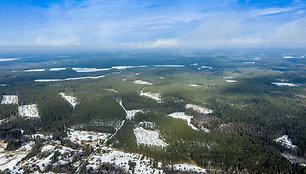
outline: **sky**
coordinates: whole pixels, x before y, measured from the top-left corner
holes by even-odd
[[[187,0],[70,0],[0,0],[0,48],[16,49],[25,48],[42,48],[103,49],[120,49],[125,48],[129,49],[181,48],[242,48],[297,47],[306,48],[306,0]]]

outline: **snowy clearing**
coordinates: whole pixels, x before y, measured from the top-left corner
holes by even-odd
[[[186,163],[184,164],[179,164],[171,165],[167,165],[168,168],[172,168],[173,166],[173,170],[179,172],[187,172],[202,173],[206,173],[206,169],[201,168],[197,166],[190,164],[186,164]]]
[[[245,64],[255,64],[255,62],[242,62]]]
[[[73,106],[74,109],[77,104],[78,104],[77,100],[76,96],[75,98],[72,94],[63,93],[59,93],[63,98]]]
[[[283,156],[289,160],[290,162],[294,164],[295,163],[297,163],[304,167],[306,167],[306,159],[305,159],[302,157],[295,156],[291,154],[287,153],[282,153],[282,157]]]
[[[146,65],[143,65],[139,66],[113,66],[112,69],[122,70],[130,68],[141,68],[148,67]]]
[[[280,83],[274,82],[271,84],[278,86],[282,86],[295,87],[299,87],[295,84],[291,83]]]
[[[31,69],[27,70],[24,70],[24,72],[42,72],[46,70],[44,69]]]
[[[105,76],[103,75],[99,76],[94,76],[96,77],[91,76],[79,77],[73,78],[57,79],[37,79],[33,81],[37,82],[56,82],[67,81],[76,80],[91,79],[97,79],[102,78]]]
[[[73,68],[71,69],[77,72],[83,72],[81,73],[86,72],[93,72],[106,71],[111,69],[109,68],[104,68],[100,69],[92,68]]]
[[[38,111],[37,106],[36,104],[33,104],[29,105],[23,105],[18,107],[18,112],[21,117],[28,117],[35,118],[39,118],[39,114]]]
[[[126,113],[126,119],[130,119],[129,120],[134,118],[135,115],[139,112],[143,113],[143,111],[141,110],[126,110],[122,103],[122,101],[119,102],[119,103],[122,108],[123,108]]]
[[[0,87],[10,86],[8,84],[0,84]]]
[[[94,145],[91,143],[98,144],[105,141],[110,134],[108,133],[103,133],[91,131],[84,131],[78,130],[70,129],[67,131],[68,139],[73,142],[78,143],[81,145],[84,143],[90,144]]]
[[[195,84],[189,84],[189,86],[196,87],[200,86],[201,85]]]
[[[255,60],[260,60],[262,58],[257,57],[255,58],[253,59]]]
[[[50,68],[49,71],[59,71],[66,70],[66,68]]]
[[[185,106],[188,110],[190,108],[200,113],[207,114],[213,113],[213,110],[208,109],[204,107],[192,104],[188,104]]]
[[[19,59],[16,58],[0,58],[0,62],[14,61]]]
[[[164,141],[160,139],[159,131],[147,130],[141,127],[138,127],[134,129],[134,133],[136,137],[137,143],[138,144],[150,145],[155,146],[159,146],[164,147],[168,145],[168,144],[164,142]]]
[[[155,169],[151,163],[152,159],[146,157],[142,157],[144,156],[140,154],[126,153],[121,151],[106,147],[103,147],[102,150],[107,152],[105,153],[95,153],[89,161],[89,165],[86,165],[87,169],[88,169],[92,168],[97,170],[100,166],[100,165],[104,163],[108,163],[112,165],[116,168],[120,168],[121,169],[127,173],[133,173],[132,169],[129,165],[129,161],[136,163],[134,170],[134,173],[149,174],[156,174],[163,173],[163,171],[161,170]]]
[[[285,56],[282,58],[287,59],[292,59],[296,58],[297,59],[301,58],[305,58],[305,56],[296,57],[292,56]]]
[[[232,83],[239,82],[237,80],[226,80],[226,82]]]
[[[189,127],[190,126],[192,129],[197,130],[198,130],[195,126],[191,124],[191,118],[192,120],[193,116],[184,115],[186,114],[183,112],[175,112],[168,115],[168,116],[179,119],[182,119],[187,121]]]
[[[158,103],[162,103],[162,100],[160,94],[158,93],[144,92],[141,90],[140,92],[140,96],[144,96],[152,99],[157,101]]]
[[[183,65],[153,65],[156,67],[180,67],[181,68],[185,66]]]
[[[18,102],[18,96],[16,95],[3,95],[2,97],[1,104],[16,104],[17,106]]]
[[[108,89],[104,89],[111,92],[119,93],[117,90],[110,88],[106,88]]]
[[[296,149],[297,147],[296,145],[292,144],[292,142],[290,138],[289,139],[288,135],[284,135],[274,140],[275,142],[280,144],[285,147],[289,149]]]
[[[140,80],[135,80],[134,82],[135,84],[146,85],[152,85],[152,83],[146,81]]]
[[[7,145],[7,143],[4,143],[2,140],[0,143],[0,170],[3,171],[6,169],[8,169],[13,170],[15,166],[16,168],[17,163],[23,159],[31,150],[34,143],[32,142],[29,143],[22,146],[18,149],[15,151],[6,151],[5,149]]]

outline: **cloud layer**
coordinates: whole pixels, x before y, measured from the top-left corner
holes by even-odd
[[[227,1],[223,0],[209,1],[136,1],[132,0],[110,1],[87,0],[81,1],[58,1],[37,4],[37,1],[28,1],[24,3],[16,1],[6,1],[0,2],[0,47],[47,47],[94,48],[98,49],[109,48],[202,48],[225,47],[306,47],[306,12],[305,3],[298,1],[268,1],[259,3],[248,1]]]

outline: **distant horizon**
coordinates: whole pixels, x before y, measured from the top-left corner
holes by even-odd
[[[184,0],[176,1],[154,1],[150,0],[140,1],[133,0],[111,1],[85,0],[58,0],[40,1],[30,0],[26,1],[18,0],[2,0],[0,4],[0,50],[13,52],[20,50],[28,51],[51,50],[86,50],[97,51],[101,50],[138,49],[213,49],[236,48],[301,48],[306,47],[306,2],[301,0],[272,0],[264,1],[250,0],[228,1],[224,0],[210,1],[188,1]]]

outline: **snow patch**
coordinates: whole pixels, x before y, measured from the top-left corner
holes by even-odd
[[[74,109],[77,104],[78,104],[77,100],[76,96],[75,98],[72,94],[63,93],[59,93],[63,98],[73,106]]]
[[[103,75],[99,76],[94,76],[96,77],[91,76],[79,77],[73,78],[57,79],[37,79],[33,81],[37,82],[56,82],[67,81],[76,80],[91,79],[97,79],[102,78],[105,76]]]
[[[135,80],[134,82],[135,84],[146,85],[152,85],[152,83],[146,81],[140,80]]]
[[[168,168],[173,168],[174,171],[181,172],[187,172],[202,173],[206,173],[206,169],[201,168],[197,166],[190,164],[186,164],[187,163],[183,164],[179,164],[171,165],[167,165]]]
[[[126,119],[130,119],[129,120],[133,119],[135,115],[139,112],[143,113],[143,111],[141,110],[126,110],[122,103],[122,101],[119,102],[119,103],[122,108],[123,108],[126,113]]]
[[[190,126],[192,129],[197,130],[198,130],[195,126],[191,124],[191,118],[192,120],[193,116],[184,115],[186,114],[183,112],[175,112],[168,115],[168,116],[179,119],[182,119],[187,121],[189,127]]]
[[[226,80],[226,82],[232,83],[239,82],[237,80]]]
[[[31,69],[27,70],[24,70],[24,72],[42,72],[46,70],[44,69]]]
[[[148,67],[146,65],[143,65],[139,66],[113,66],[112,69],[122,70],[130,68],[141,68]]]
[[[0,62],[14,61],[19,59],[16,58],[0,58]]]
[[[140,92],[140,96],[144,96],[152,99],[157,101],[158,103],[162,103],[162,100],[160,94],[158,93],[144,92],[141,90]]]
[[[185,66],[183,65],[153,65],[156,67],[173,67],[176,68],[174,67],[181,68]]]
[[[18,112],[21,117],[39,118],[39,114],[38,111],[37,106],[36,104],[33,104],[29,105],[23,105],[18,107]]]
[[[104,68],[100,69],[92,68],[72,68],[73,71],[74,69],[74,71],[83,73],[84,72],[93,72],[106,71],[111,69],[109,68]]]
[[[164,142],[164,141],[160,139],[159,131],[147,130],[141,127],[138,127],[134,129],[134,133],[136,137],[137,143],[138,144],[142,144],[146,145],[159,146],[164,147],[168,145],[168,144]]]
[[[290,138],[289,139],[288,135],[284,135],[274,140],[275,142],[280,144],[285,147],[289,149],[296,149],[297,147],[296,145],[292,144],[292,142]]]
[[[50,68],[49,71],[59,71],[66,70],[66,68]]]
[[[200,113],[207,114],[213,113],[213,110],[208,109],[204,107],[192,104],[188,104],[185,106],[188,110],[190,108]]]
[[[18,96],[16,95],[3,95],[2,98],[1,104],[16,104],[17,106],[18,102]]]
[[[110,88],[106,89],[105,90],[112,92],[119,93],[117,90]]]
[[[291,83],[280,83],[274,82],[271,84],[278,86],[282,86],[295,87],[299,87],[295,84]]]
[[[83,131],[79,130],[69,129],[67,132],[68,138],[70,141],[78,143],[81,145],[85,143],[90,144],[98,144],[105,141],[110,134],[106,133],[103,133],[91,131]]]

